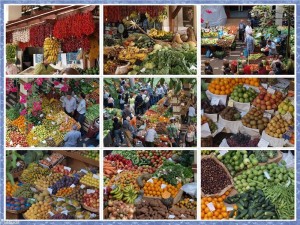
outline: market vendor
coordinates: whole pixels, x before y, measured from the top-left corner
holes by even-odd
[[[64,138],[64,143],[65,141],[64,147],[77,147],[78,141],[79,141],[81,137],[81,133],[77,130],[78,128],[76,124],[74,124],[71,131],[70,131],[66,134]]]
[[[34,73],[34,75],[53,75],[51,74],[55,73],[55,69],[49,65],[49,63],[47,59],[48,58],[44,58],[43,62],[39,63],[35,66]]]
[[[80,123],[81,127],[81,133],[83,130],[83,124],[85,119],[86,109],[86,104],[85,97],[86,97],[84,93],[81,93],[79,97],[79,103],[77,107],[78,116],[77,121]]]
[[[63,100],[63,107],[65,111],[65,113],[71,117],[74,117],[74,113],[76,109],[76,99],[72,96],[72,92],[68,91],[66,96]]]
[[[154,126],[150,126],[145,135],[145,143],[146,147],[154,147],[154,142],[156,137],[157,138],[158,136]]]
[[[244,20],[241,20],[239,24],[239,39],[240,41],[244,41],[244,37],[246,25],[245,26]]]
[[[180,132],[175,124],[175,119],[173,116],[170,120],[170,124],[167,127],[168,135],[172,141],[173,138],[175,141],[175,143],[178,147],[179,141],[179,134]],[[173,146],[173,143],[171,140],[172,144]],[[174,147],[176,147],[175,145]]]
[[[272,56],[277,55],[276,45],[275,42],[274,42],[269,39],[267,42],[267,46],[266,46],[269,52],[269,56]]]

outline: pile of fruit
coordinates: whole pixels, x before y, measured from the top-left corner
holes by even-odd
[[[16,211],[23,211],[27,209],[31,206],[30,202],[26,198],[22,197],[17,198],[15,197],[11,197],[7,196],[6,199],[6,209]]]
[[[211,133],[214,133],[218,128],[216,124],[217,123],[215,123],[209,118],[205,116],[201,116],[201,125],[204,125],[202,124],[208,123]]]
[[[277,91],[273,94],[270,93],[265,89],[261,87],[260,90],[260,92],[254,100],[252,104],[257,108],[259,109],[266,110],[276,110],[283,98],[283,96],[282,92],[278,91]]]
[[[44,52],[44,58],[50,63],[56,63],[58,59],[59,47],[59,41],[54,37],[47,37],[44,42],[43,48]]]
[[[99,174],[95,174],[89,173],[85,175],[80,179],[80,183],[81,183],[87,186],[92,187],[98,188],[99,186]]]
[[[235,101],[243,103],[247,103],[252,102],[254,98],[255,98],[257,94],[255,90],[251,88],[247,89],[246,87],[242,87],[244,86],[240,84],[234,87],[233,91],[229,97]]]
[[[99,195],[99,190],[95,190],[95,192],[93,193],[87,194],[86,192],[83,196],[83,205],[88,207],[92,208],[97,211],[99,210],[99,200],[100,202]]]
[[[289,130],[289,126],[293,126],[294,124],[294,120],[291,116],[291,119],[287,121],[279,114],[278,114],[274,116],[267,125],[267,127],[265,130],[266,134],[267,134],[272,137],[277,138],[283,138],[283,134]]]
[[[242,118],[242,121],[243,125],[249,128],[255,129],[259,129],[260,132],[262,132],[267,126],[269,122],[269,119],[266,117],[264,117],[264,111],[257,108],[251,108],[249,112]]]
[[[227,142],[230,147],[257,147],[258,141],[259,143],[259,138],[253,138],[252,140],[251,136],[245,134],[239,133],[235,134],[233,134],[229,139],[228,137]]]
[[[47,176],[44,176],[38,179],[34,182],[35,187],[39,190],[42,191],[47,190],[48,187],[55,183],[63,177],[63,175],[59,173],[53,173]]]
[[[147,198],[147,196],[154,197],[162,197],[165,195],[169,195],[173,197],[173,198],[176,196],[182,185],[181,183],[178,183],[177,187],[170,184],[169,184],[162,179],[160,178],[161,179],[152,178],[152,179],[145,183],[144,187],[143,188],[144,194]]]
[[[241,120],[241,114],[236,108],[227,106],[220,114],[220,115],[224,120],[233,121],[237,121]]]

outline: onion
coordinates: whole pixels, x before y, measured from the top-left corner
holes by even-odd
[[[108,212],[113,212],[112,208],[113,209],[112,207],[108,207]]]
[[[136,211],[132,208],[130,208],[128,212],[131,214],[132,214]]]

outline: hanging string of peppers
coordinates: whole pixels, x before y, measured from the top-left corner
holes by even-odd
[[[128,16],[134,11],[140,13],[146,13],[150,15],[150,17],[156,17],[160,15],[164,10],[164,6],[154,5],[156,6],[135,6],[131,5],[133,6],[105,6],[104,9],[104,17],[106,21],[106,18],[108,22],[119,22],[121,21]]]
[[[39,25],[30,28],[30,40],[29,42],[31,46],[36,47],[43,47],[43,45],[45,38],[50,36],[51,34],[52,36],[53,24],[47,23]]]

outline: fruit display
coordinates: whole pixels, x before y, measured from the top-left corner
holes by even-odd
[[[51,167],[55,165],[61,161],[62,161],[64,157],[62,157],[64,156],[58,153],[54,153],[44,159],[42,160],[40,160],[40,164],[44,166]]]
[[[241,112],[239,112],[236,108],[228,106],[225,109],[224,108],[220,114],[221,117],[225,120],[232,121],[236,121],[241,120]]]
[[[217,124],[212,121],[212,120],[205,116],[201,116],[201,125],[206,124],[204,123],[208,123],[210,131],[212,132],[210,133],[213,133],[218,129]]]
[[[100,202],[99,195],[99,169],[97,164],[91,165],[86,161],[87,157],[82,162],[81,150],[58,151],[44,150],[20,150],[16,151],[8,150],[13,152],[7,154],[7,158],[12,157],[17,152],[17,157],[24,160],[24,170],[20,172],[20,177],[13,178],[14,184],[9,181],[6,182],[6,206],[8,219],[14,219],[17,213],[20,219],[31,220],[47,220],[81,219],[82,220],[99,218],[99,206]],[[42,164],[38,164],[42,158],[50,157],[54,162],[63,158],[63,164],[57,164],[54,168],[43,167]],[[67,174],[65,170],[69,171],[70,165],[77,170],[71,170]],[[83,185],[80,180],[84,181],[92,185]],[[124,196],[131,196],[131,192],[127,192]],[[97,182],[90,181],[90,177],[97,180]]]
[[[191,166],[194,159],[194,151],[135,150],[119,151],[104,151],[104,162],[114,157],[117,159],[122,157],[131,162],[129,167],[118,170],[117,174],[104,177],[104,218],[112,220],[124,219],[187,219],[195,219],[196,215],[197,205],[196,194],[188,191],[184,185],[193,185],[194,174]],[[109,167],[104,165],[104,169]],[[115,163],[119,162],[116,160]]]
[[[83,207],[85,206],[93,209],[93,210],[98,212],[99,210],[99,190],[95,190],[95,192],[93,193],[87,194],[86,192],[83,196],[83,200],[82,201]]]
[[[259,109],[266,110],[277,110],[278,106],[281,102],[283,100],[283,96],[282,92],[276,90],[274,94],[272,94],[265,89],[261,87],[260,89],[260,93],[257,96],[253,101],[252,105]]]
[[[49,203],[42,202],[38,202],[33,204],[32,204],[30,208],[24,213],[24,217],[27,219],[32,220],[44,220],[49,218],[49,214],[48,212],[52,210],[52,208]]]
[[[202,138],[200,143],[204,147],[262,147],[266,146],[279,147],[290,147],[295,145],[294,139],[295,135],[294,117],[295,105],[294,79],[288,78],[202,78],[201,85],[201,102],[202,124],[208,121],[204,117],[209,117],[208,122],[210,129],[214,128],[211,136],[206,125],[201,127]],[[224,62],[225,67],[228,62]]]
[[[259,138],[251,138],[251,136],[249,135],[244,134],[240,133],[236,133],[238,134],[234,134],[227,139],[227,144],[228,142],[229,147],[256,147],[259,141]]]
[[[278,106],[278,112],[282,115],[284,115],[289,112],[293,117],[294,115],[294,106],[293,101],[287,98],[285,100],[281,102]]]
[[[57,173],[53,173],[47,176],[44,176],[38,179],[34,182],[35,187],[39,190],[42,191],[47,190],[48,187],[55,183],[63,177],[63,174]]]
[[[88,186],[93,187],[94,187],[98,188],[99,186],[99,174],[95,174],[89,173],[85,175],[80,179],[80,183],[81,183]]]
[[[11,197],[7,196],[6,199],[6,206],[7,210],[14,211],[23,211],[27,209],[31,206],[31,204],[28,200],[27,198],[21,197],[17,198],[15,197]]]
[[[99,106],[99,81],[95,78],[67,78],[62,80],[58,79],[50,79],[34,78],[29,80],[23,79],[8,78],[7,82],[10,82],[14,87],[15,91],[18,96],[22,96],[12,109],[8,108],[6,113],[12,114],[11,119],[7,120],[6,145],[10,147],[63,147],[68,140],[64,141],[67,133],[73,130],[75,124],[80,131],[81,125],[73,117],[66,114],[64,110],[62,102],[67,92],[71,91],[76,104],[75,108],[77,108],[80,100],[77,96],[81,93],[85,94],[86,109],[88,113],[89,117],[84,119],[83,123],[85,126],[81,129],[87,131],[89,126],[99,115],[95,117],[97,105]],[[45,167],[50,167],[54,166],[56,162],[46,157],[40,161]],[[86,139],[86,133],[83,133],[82,139],[77,142],[78,147],[83,145]],[[89,139],[91,139],[97,143],[97,134]],[[22,93],[21,90],[25,90],[27,94]],[[95,157],[91,155],[88,157]],[[15,111],[17,111],[19,116]]]
[[[278,114],[274,116],[267,125],[267,127],[265,130],[266,134],[267,134],[272,137],[277,138],[283,138],[283,134],[288,131],[290,126],[294,126],[294,119],[291,117],[288,121],[284,119],[282,115]]]
[[[46,37],[43,46],[44,54],[44,58],[46,58],[49,63],[56,63],[58,59],[59,48],[60,46],[59,41],[54,37]]]
[[[264,111],[257,108],[252,108],[242,119],[242,121],[243,125],[249,128],[255,129],[259,129],[260,132],[262,132],[267,126],[269,122],[269,119],[266,117],[264,117]]]
[[[255,90],[250,87],[248,90],[245,86],[244,88],[243,85],[239,84],[234,87],[233,91],[229,97],[235,101],[242,103],[248,103],[253,101],[257,94]]]
[[[207,149],[203,154],[201,153],[202,158],[201,167],[203,167],[203,159],[214,159],[220,166],[222,162],[230,172],[232,177],[232,184],[230,188],[210,196],[205,193],[207,187],[209,193],[213,193],[219,186],[228,181],[228,176],[222,176],[221,168],[216,168],[211,172],[207,172],[210,170],[201,171],[201,187],[202,191],[201,198],[201,218],[204,220],[268,220],[287,220],[295,217],[295,177],[294,150],[287,153],[282,153],[281,151],[269,150],[227,150],[211,151],[210,155],[206,155]],[[290,158],[285,158],[288,154]]]

